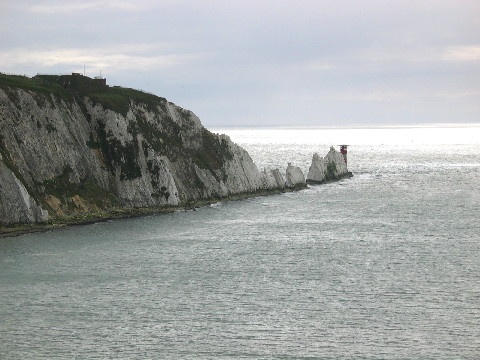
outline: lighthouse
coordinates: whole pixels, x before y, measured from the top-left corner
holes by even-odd
[[[340,147],[340,152],[343,156],[345,162],[347,165],[347,149],[348,145],[339,145]]]

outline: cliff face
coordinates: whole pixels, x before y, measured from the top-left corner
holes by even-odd
[[[247,152],[235,144],[225,135],[215,135],[205,129],[193,113],[153,95],[129,91],[136,96],[119,95],[120,89],[110,88],[99,96],[95,92],[90,96],[74,89],[56,89],[52,91],[37,91],[0,83],[0,223],[33,223],[84,212],[94,213],[116,208],[164,207],[181,205],[265,189],[281,188],[272,173],[260,173]],[[41,80],[45,84],[46,79],[36,79],[36,85]],[[82,76],[82,82],[91,80]]]
[[[24,186],[7,166],[3,163],[1,154],[0,156],[0,219],[5,219],[13,223],[33,223],[46,221],[48,217],[48,212],[42,209],[30,195]]]
[[[246,151],[234,143],[225,135],[214,134],[205,129],[195,114],[157,96],[126,88],[108,87],[103,83],[77,74],[58,76],[48,75],[29,78],[0,74],[0,225],[65,221],[95,220],[128,210],[143,208],[153,210],[181,206],[193,206],[201,202],[262,192],[280,191],[286,188],[299,189],[307,187],[302,169],[289,164],[284,174],[277,169],[260,172]],[[337,163],[337,175],[347,170],[341,154],[331,152],[316,167]],[[330,174],[321,167],[320,174]]]
[[[331,147],[330,150],[325,157],[320,157],[316,152],[313,156],[311,166],[310,166],[306,181],[311,184],[317,184],[329,181],[338,180],[342,178],[352,176],[352,173],[348,171],[346,162],[344,159],[342,154]]]

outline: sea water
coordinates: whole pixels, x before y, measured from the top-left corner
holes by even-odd
[[[288,161],[307,172],[314,152],[325,155],[331,145],[349,144],[348,165],[355,177],[295,192],[234,202],[222,202],[192,211],[107,222],[36,234],[0,239],[0,359],[13,359],[389,359],[479,359],[480,350],[480,125],[413,127],[273,129],[216,129],[247,149],[259,168],[285,168]]]

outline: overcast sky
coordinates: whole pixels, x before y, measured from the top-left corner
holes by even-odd
[[[0,0],[0,72],[22,74],[83,72],[85,66],[87,76],[105,75],[108,84],[135,88],[154,93],[196,113],[207,127],[232,126],[391,124],[450,123],[480,123],[480,0],[293,0],[167,0]]]

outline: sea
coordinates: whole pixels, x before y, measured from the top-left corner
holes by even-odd
[[[110,221],[0,239],[0,359],[446,359],[480,359],[480,124],[459,125],[285,128],[227,128],[210,130],[228,135],[246,149],[259,168],[285,169],[289,161],[307,173],[314,152],[324,157],[332,145],[348,144],[348,168],[355,176],[337,182],[309,187],[301,191],[215,204],[189,211]]]

